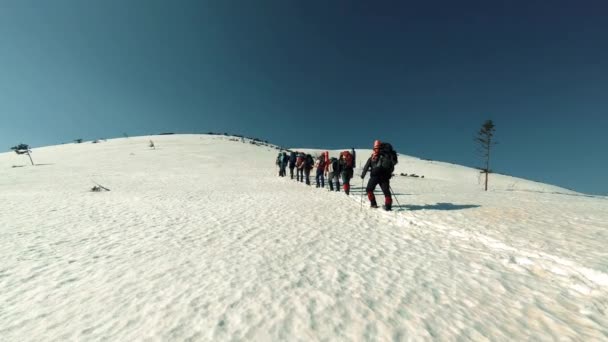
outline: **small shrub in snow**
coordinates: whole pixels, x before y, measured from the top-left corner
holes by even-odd
[[[91,191],[94,192],[110,191],[110,189],[99,184],[95,183],[96,185],[91,188]]]

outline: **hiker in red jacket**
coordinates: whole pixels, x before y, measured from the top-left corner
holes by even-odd
[[[316,171],[316,178],[315,176],[316,183],[316,187],[319,188],[319,187],[323,188],[324,186],[324,178],[325,164],[324,155],[320,155],[322,156],[317,157],[316,162],[315,160],[314,168]]]
[[[352,156],[349,151],[343,151],[340,155],[339,165],[340,169],[340,174],[342,179],[344,191],[348,196],[350,192],[350,180],[353,176],[353,169]]]
[[[304,160],[305,156],[303,153],[299,152],[297,154],[295,166],[297,168],[296,173],[296,180],[299,182],[303,182],[304,178]]]

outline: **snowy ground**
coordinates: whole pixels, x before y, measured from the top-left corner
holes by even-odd
[[[489,193],[482,191],[478,171],[460,166],[401,156],[396,173],[415,173],[426,178],[395,177],[391,184],[399,202],[392,214],[361,207],[361,179],[353,178],[353,194],[334,193],[276,176],[274,149],[207,135],[177,135],[115,139],[97,144],[83,143],[34,149],[32,156],[39,166],[30,166],[28,158],[11,152],[0,154],[0,334],[2,341],[263,340],[313,341],[360,340],[568,340],[589,341],[608,340],[608,201],[606,197],[589,196],[548,185],[492,174]],[[90,192],[94,181],[110,188],[111,192]],[[357,163],[363,163],[367,151],[359,150]],[[148,147],[149,138],[158,145],[155,151]]]

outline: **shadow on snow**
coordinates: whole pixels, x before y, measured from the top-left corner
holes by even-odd
[[[393,205],[393,209],[408,210],[414,211],[417,210],[458,210],[476,208],[480,207],[480,205],[466,204],[440,203],[429,205]]]

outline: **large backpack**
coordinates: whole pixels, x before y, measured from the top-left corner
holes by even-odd
[[[345,158],[345,167],[348,168],[352,168],[353,166],[353,161],[352,154],[348,151],[344,151],[340,154],[343,155]]]
[[[391,143],[381,143],[379,149],[379,158],[377,162],[377,167],[388,172],[392,173],[394,170],[394,166],[398,163],[398,159],[396,151],[392,147]]]
[[[290,154],[289,161],[290,165],[295,165],[296,161],[296,153],[292,151]]]
[[[302,153],[298,153],[300,154],[297,154],[296,163],[296,165],[299,169],[303,164],[305,159],[303,154]]]
[[[324,156],[320,156],[322,157],[318,157],[318,159],[317,159],[319,163],[317,167],[319,169],[323,169],[321,170],[325,169],[326,162],[325,161]]]
[[[305,168],[309,170],[313,168],[314,164],[314,160],[311,154],[307,154],[305,160]]]
[[[328,168],[328,171],[333,172],[338,172],[339,168],[339,163],[337,158],[333,157],[330,160]]]

